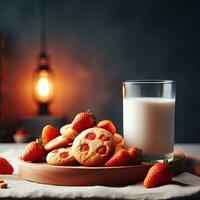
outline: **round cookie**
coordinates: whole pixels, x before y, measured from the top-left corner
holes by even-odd
[[[56,149],[48,153],[46,159],[47,163],[51,164],[52,165],[66,166],[69,165],[77,165],[78,163],[74,157],[72,153],[72,148],[70,147],[66,148],[62,148]]]
[[[96,128],[90,128],[85,130],[78,135],[75,139],[73,143],[72,148],[73,154],[77,161],[83,165],[88,166],[99,166],[105,163],[113,154],[115,150],[115,142],[111,133],[104,129],[94,127]]]
[[[61,135],[57,137],[47,143],[44,147],[45,150],[47,151],[51,151],[58,148],[66,146],[70,143],[72,142],[72,140],[65,136]]]
[[[115,133],[114,136],[113,136],[117,146],[125,147],[123,146],[125,145],[123,137],[119,134],[117,133]]]
[[[69,139],[74,140],[74,139],[79,133],[75,131],[72,127],[72,124],[67,124],[63,126],[62,126],[60,130],[61,135],[62,135],[69,138]]]

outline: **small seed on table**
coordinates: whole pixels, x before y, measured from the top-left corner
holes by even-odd
[[[4,183],[0,183],[0,188],[2,189],[6,189],[8,187],[7,184],[8,183],[2,182]]]

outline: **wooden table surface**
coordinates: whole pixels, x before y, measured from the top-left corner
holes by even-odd
[[[173,178],[174,183],[164,186],[152,189],[145,189],[142,184],[142,182],[132,185],[120,187],[92,186],[73,187],[63,186],[59,186],[47,185],[30,182],[24,180],[18,176],[18,157],[22,152],[26,144],[6,144],[0,143],[0,154],[8,159],[14,166],[15,170],[15,174],[11,176],[1,175],[1,179],[2,178],[8,182],[9,188],[4,190],[0,188],[0,198],[26,198],[43,198],[47,199],[50,198],[56,199],[60,198],[71,199],[77,198],[78,199],[112,199],[116,198],[121,199],[156,199],[183,198],[189,199],[200,198],[200,177],[191,174],[187,172],[182,173],[179,175]],[[198,157],[200,153],[200,144],[176,144],[175,149],[184,151],[188,155],[193,155]]]

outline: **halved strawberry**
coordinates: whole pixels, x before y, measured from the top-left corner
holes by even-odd
[[[0,174],[9,174],[7,175],[13,174],[14,170],[12,166],[5,158],[1,157],[0,158]]]
[[[97,127],[105,129],[111,133],[113,136],[116,132],[116,128],[113,122],[109,120],[104,120],[100,121],[97,125]]]
[[[93,127],[95,123],[95,121],[94,116],[90,113],[92,112],[82,112],[77,114],[72,122],[72,127],[75,131],[80,132],[86,129]]]
[[[130,156],[128,152],[127,151],[123,149],[119,149],[105,164],[105,166],[109,167],[118,166],[122,166],[129,165]]]
[[[136,147],[132,146],[133,147],[128,148],[128,150],[127,150],[130,155],[131,159],[130,160],[130,164],[134,165],[138,165],[141,164],[142,160],[142,156],[143,158],[142,154],[142,150]]]
[[[38,162],[42,161],[45,157],[46,156],[46,152],[45,152],[41,143],[37,140],[35,141],[33,141],[29,143],[26,147],[24,152],[22,156],[22,160],[32,162]]]
[[[170,183],[171,180],[173,176],[173,174],[171,170],[166,162],[162,162],[164,163],[157,163],[155,164],[150,168],[144,181],[144,186],[147,188],[151,188],[161,186]]]
[[[41,136],[42,142],[44,146],[50,141],[60,135],[60,132],[54,127],[50,125],[47,125],[43,128]]]

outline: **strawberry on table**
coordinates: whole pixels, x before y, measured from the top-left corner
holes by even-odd
[[[140,149],[136,147],[132,146],[133,147],[128,148],[128,150],[127,150],[130,155],[131,159],[130,160],[130,164],[134,165],[138,165],[142,163],[142,156],[143,158],[142,153],[142,149]]]
[[[42,161],[45,157],[46,156],[46,152],[45,152],[41,143],[37,140],[35,141],[33,141],[29,143],[26,147],[24,152],[22,156],[22,160],[32,162],[38,162]]]
[[[50,125],[46,125],[43,129],[42,132],[41,137],[43,145],[45,146],[47,143],[55,138],[60,135],[60,132],[54,127]]]
[[[1,157],[0,158],[0,174],[5,174],[9,175],[13,174],[14,170],[12,166],[5,158]]]
[[[72,127],[75,131],[80,132],[86,129],[93,127],[95,123],[95,121],[94,117],[91,112],[81,112],[77,114],[72,122]]]
[[[105,164],[105,166],[109,167],[118,166],[122,166],[129,165],[130,156],[128,152],[124,149],[119,149]]]
[[[113,122],[109,120],[104,120],[100,121],[97,125],[97,127],[105,129],[111,133],[113,136],[116,132],[116,128]]]
[[[155,164],[150,168],[144,181],[144,186],[147,188],[151,188],[161,186],[170,183],[171,180],[173,176],[173,174],[171,170],[168,165],[168,163],[164,162],[162,163],[157,163]]]

